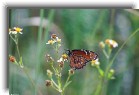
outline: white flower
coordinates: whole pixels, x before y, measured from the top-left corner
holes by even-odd
[[[58,60],[57,61],[58,63],[62,62],[67,61],[68,57],[68,55],[66,54],[62,54],[61,58]]]
[[[57,36],[56,38],[56,42],[61,43],[61,38],[60,40]]]
[[[99,66],[100,65],[100,61],[99,63],[98,59],[94,60],[92,60],[91,63],[92,66]]]
[[[51,44],[51,45],[55,43],[55,41],[54,40],[50,40],[45,44]]]
[[[106,38],[105,43],[111,46],[111,48],[115,48],[118,47],[118,43],[115,41],[111,39],[107,39]]]
[[[57,60],[58,63],[63,61],[63,60],[62,56],[59,60]]]
[[[13,27],[15,28],[9,29],[9,34],[13,34],[16,35],[18,33],[23,34],[21,31],[24,29],[17,27]]]

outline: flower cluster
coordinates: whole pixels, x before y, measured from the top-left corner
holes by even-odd
[[[104,46],[107,45],[111,48],[115,48],[118,47],[118,43],[114,40],[110,39],[106,39],[105,42],[105,44],[102,40],[99,44],[99,45],[102,49],[106,47]]]
[[[107,59],[109,59],[112,49],[118,47],[118,43],[114,40],[110,39],[106,39],[104,43],[102,40],[99,44],[99,45]]]
[[[62,85],[62,69],[63,71],[65,61],[69,60],[68,59],[68,55],[64,53],[64,55],[63,53],[59,59],[58,55],[56,59],[57,59],[56,63],[55,61],[49,54],[47,55],[46,56],[48,64],[49,62],[52,70],[52,71],[49,69],[47,69],[47,75],[49,79],[50,80],[46,80],[46,86],[51,86],[56,90],[61,93],[65,93],[64,92],[65,88],[72,82],[68,80],[70,79],[70,77],[74,74],[74,70],[72,69],[69,70],[68,76],[66,81],[65,84]],[[57,34],[52,34],[51,37],[51,39],[47,41],[49,42],[45,43],[51,45],[56,52],[57,56],[59,53],[59,49],[61,45],[61,39],[60,39],[55,35]],[[57,82],[52,78],[55,77],[56,77],[58,82]],[[62,95],[64,94],[60,94]],[[55,63],[57,64],[54,64]]]
[[[49,42],[45,43],[48,44],[53,45],[54,43],[58,43],[60,47],[61,46],[60,42],[61,44],[61,39],[60,39],[55,35],[57,34],[52,34],[51,37],[51,39],[47,41]]]
[[[48,53],[46,56],[47,62],[53,62],[54,60]]]
[[[67,61],[68,57],[67,54],[62,54],[61,58],[58,60],[56,61],[59,63],[59,67],[63,68],[64,66],[64,62]]]
[[[111,48],[115,48],[118,47],[118,43],[114,40],[110,39],[106,39],[105,42],[105,43],[111,47]]]
[[[16,35],[18,33],[23,34],[22,31],[23,29],[19,27],[14,27],[11,29],[9,29],[9,34],[13,34]]]
[[[118,43],[114,40],[110,39],[107,39],[103,42],[102,40],[99,44],[99,45],[102,50],[108,61],[109,63],[110,58],[112,49],[118,47]],[[92,66],[96,66],[101,76],[105,76],[103,75],[107,76],[108,79],[115,79],[115,77],[113,76],[115,72],[114,69],[110,69],[110,68],[108,65],[108,67],[105,72],[101,69],[100,70],[99,64],[100,64],[98,60],[94,60],[90,63],[92,63]],[[111,63],[107,64],[109,65]]]

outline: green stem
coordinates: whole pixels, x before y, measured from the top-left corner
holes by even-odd
[[[52,78],[51,80],[56,87],[59,88],[58,86]]]
[[[10,36],[15,43],[16,43],[16,42],[12,35],[10,33]]]
[[[107,59],[109,58],[109,57],[106,51],[104,49],[102,50]]]
[[[58,75],[58,85],[60,90],[62,90],[61,87],[61,77],[62,76]]]
[[[69,75],[65,83],[66,84],[69,80],[71,75]]]
[[[19,48],[18,46],[18,42],[17,41],[16,45],[18,56],[20,60],[20,56],[21,58]]]
[[[98,85],[94,95],[100,95],[101,93],[103,81],[103,78],[101,78],[99,85]]]
[[[51,65],[51,66],[55,73],[57,73],[57,72],[53,65]]]
[[[71,76],[72,75],[69,75],[63,87],[63,93],[64,91],[66,87],[65,87],[67,84]]]
[[[56,86],[51,86],[56,90],[58,91],[60,90],[55,87]]]

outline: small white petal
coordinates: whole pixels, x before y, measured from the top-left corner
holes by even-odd
[[[97,61],[96,63],[95,61],[95,65],[99,65],[101,63]]]
[[[24,33],[20,32],[18,33],[22,34]]]
[[[12,28],[15,29],[16,29],[16,27]]]
[[[16,31],[12,31],[12,34],[17,34],[17,32]]]
[[[9,34],[13,33],[11,32],[10,30]]]
[[[62,62],[63,60],[62,56],[59,60],[56,61],[58,62]]]

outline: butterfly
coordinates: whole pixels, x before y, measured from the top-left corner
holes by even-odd
[[[87,62],[94,60],[95,60],[99,57],[98,56],[95,52],[83,49],[77,49],[73,50],[66,50],[66,54],[68,55],[70,62],[70,67],[76,70],[76,69],[80,69],[84,67],[85,66]]]

